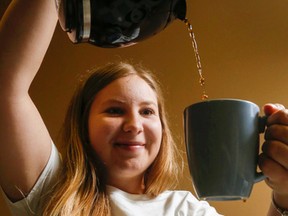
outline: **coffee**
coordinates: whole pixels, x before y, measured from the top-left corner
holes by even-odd
[[[192,41],[192,44],[196,60],[197,70],[198,68],[198,73],[200,77],[199,82],[203,92],[202,93],[202,100],[208,99],[208,95],[206,93],[205,82],[205,78],[203,76],[201,61],[198,49],[197,40],[196,42],[195,34],[194,34],[192,25],[188,20],[187,18],[183,20],[185,24],[188,28],[188,32],[190,37]]]

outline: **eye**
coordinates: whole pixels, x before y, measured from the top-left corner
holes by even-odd
[[[146,108],[142,110],[141,113],[142,115],[147,116],[154,115],[155,113],[154,109],[150,108]]]
[[[106,110],[105,112],[110,115],[116,116],[117,115],[121,115],[125,112],[124,111],[122,108],[118,107],[111,107],[107,109]]]

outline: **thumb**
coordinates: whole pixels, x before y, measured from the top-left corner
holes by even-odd
[[[281,110],[285,109],[284,105],[280,104],[276,104],[268,103],[269,104],[265,104],[263,108],[263,110],[266,116],[269,116],[274,113],[280,110]]]

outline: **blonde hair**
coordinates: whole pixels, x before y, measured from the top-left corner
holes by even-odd
[[[111,215],[108,195],[106,191],[105,168],[93,150],[89,142],[87,125],[90,108],[96,94],[107,85],[119,78],[131,75],[137,75],[147,82],[155,92],[158,98],[159,112],[162,125],[162,143],[158,154],[155,160],[147,170],[144,181],[145,185],[145,194],[152,196],[156,196],[165,190],[173,188],[177,184],[179,169],[176,157],[176,147],[169,128],[164,107],[164,99],[158,83],[150,71],[146,70],[140,65],[133,65],[123,62],[118,63],[111,63],[103,67],[91,70],[86,78],[81,81],[70,103],[64,124],[63,139],[63,169],[58,183],[55,187],[44,210],[43,215],[64,216],[86,216],[90,215],[107,216]]]

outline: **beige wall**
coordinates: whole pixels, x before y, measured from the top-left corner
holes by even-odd
[[[253,1],[247,0],[238,1],[224,0],[213,1],[209,0],[195,0],[188,2],[188,16],[192,23],[194,28],[202,61],[203,73],[206,78],[207,92],[211,98],[218,98],[227,97],[251,100],[261,106],[268,102],[278,102],[288,106],[287,94],[288,88],[288,2],[283,0],[257,0]],[[123,49],[104,49],[95,47],[91,45],[74,45],[69,42],[67,36],[58,28],[39,73],[31,89],[31,93],[54,139],[57,140],[58,133],[68,100],[71,95],[78,73],[96,65],[100,65],[116,59],[132,59],[136,62],[140,61],[157,73],[164,87],[173,130],[179,144],[179,150],[184,152],[182,121],[182,114],[185,107],[192,103],[199,101],[201,96],[193,50],[184,24],[177,20],[165,30],[156,36],[135,46]],[[238,216],[264,216],[270,201],[270,190],[263,182],[256,185],[249,200],[245,203],[240,201],[226,202],[216,202],[210,203],[225,215]],[[193,191],[190,177],[186,166],[184,175],[179,188]],[[4,205],[1,201],[0,208],[0,215],[8,215]]]

